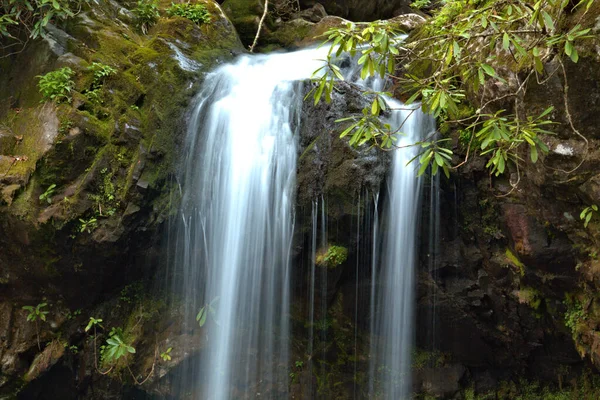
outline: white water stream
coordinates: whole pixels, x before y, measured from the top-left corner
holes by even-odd
[[[241,57],[234,63],[223,66],[208,75],[189,122],[182,185],[182,205],[176,231],[174,269],[180,277],[173,290],[184,299],[184,316],[186,323],[193,321],[201,308],[210,309],[205,323],[206,345],[198,365],[192,366],[187,379],[195,379],[200,389],[194,398],[216,400],[239,398],[287,398],[290,364],[289,350],[290,256],[294,223],[295,179],[297,151],[297,135],[302,104],[302,84],[321,64],[327,49],[311,49],[291,53]],[[417,248],[416,228],[419,199],[419,180],[415,178],[415,168],[404,166],[417,149],[411,148],[395,152],[393,173],[389,186],[389,217],[380,256],[373,259],[375,280],[381,283],[374,288],[372,333],[381,334],[382,340],[372,345],[371,387],[387,399],[404,399],[410,384],[410,354],[412,350],[414,266]],[[433,128],[429,119],[416,112],[408,118],[406,111],[394,111],[389,119],[394,126],[404,123],[401,145],[417,141]],[[384,379],[378,373],[382,365],[391,372]],[[390,100],[391,107],[402,108],[400,103]]]

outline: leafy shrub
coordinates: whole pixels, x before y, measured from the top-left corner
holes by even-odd
[[[59,103],[63,101],[71,102],[71,92],[74,86],[74,83],[72,79],[74,72],[69,67],[65,67],[58,70],[52,71],[42,76],[38,76],[40,79],[38,84],[39,90],[42,95],[42,99],[41,102],[48,101],[55,101]]]
[[[101,358],[103,362],[109,363],[113,363],[122,357],[126,356],[129,352],[133,354],[136,352],[134,347],[127,343],[122,328],[112,328],[110,332],[109,337],[106,341],[105,345],[101,346]]]
[[[137,7],[132,11],[137,17],[137,22],[138,26],[145,35],[148,29],[153,25],[154,25],[160,16],[158,6],[157,0],[138,0]]]
[[[170,7],[167,10],[167,14],[170,16],[180,16],[189,19],[195,23],[199,25],[210,22],[210,14],[206,8],[203,4],[188,4],[190,3],[176,4],[172,3]]]
[[[28,311],[27,320],[28,321],[34,322],[38,319],[43,320],[41,321],[46,321],[46,315],[50,312],[43,309],[47,306],[47,303],[41,303],[35,306],[23,306],[22,309]]]
[[[45,36],[44,27],[52,20],[64,20],[74,16],[77,12],[88,0],[11,0],[0,2],[0,36],[8,37],[15,39],[18,35],[18,29],[27,32],[29,37],[34,39],[41,36]]]
[[[97,87],[98,86],[102,85],[103,81],[109,76],[117,74],[117,70],[107,65],[95,62],[87,69],[93,72],[94,77],[93,86]]]
[[[49,204],[53,203],[52,202],[52,199],[51,199],[54,193],[56,186],[56,184],[51,184],[46,190],[46,191],[39,196],[39,200],[43,202],[44,201],[45,201]]]

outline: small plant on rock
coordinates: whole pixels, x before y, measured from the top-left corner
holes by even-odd
[[[47,303],[41,303],[34,306],[23,306],[22,309],[28,312],[27,321],[35,323],[38,348],[41,352],[41,348],[39,332],[38,320],[46,321],[46,315],[50,312],[43,309],[47,306]]]
[[[348,251],[345,247],[333,245],[323,251],[318,253],[315,260],[316,265],[330,268],[334,268],[340,265],[346,261],[348,255]]]
[[[42,76],[38,76],[39,80],[38,86],[39,91],[42,95],[42,99],[41,102],[50,101],[54,101],[58,103],[65,101],[70,102],[71,100],[71,93],[74,86],[74,82],[72,79],[74,72],[71,68],[65,67],[60,69],[50,72]]]
[[[87,231],[88,234],[92,232],[97,226],[97,219],[93,217],[86,220],[79,218],[80,226],[79,231],[82,233],[86,231]]]
[[[136,352],[135,348],[125,341],[123,330],[120,328],[112,328],[110,332],[109,337],[106,341],[105,345],[101,346],[101,358],[103,362],[110,363],[114,363],[120,358],[125,356],[129,353],[133,354]]]
[[[147,34],[148,29],[153,25],[154,25],[160,16],[158,6],[158,2],[155,0],[138,0],[137,5],[133,12],[137,17],[137,23],[143,34]]]
[[[101,86],[106,78],[117,73],[117,70],[108,65],[101,63],[95,62],[87,69],[93,72],[94,80],[92,86],[97,87]]]
[[[588,228],[587,227],[590,221],[594,215],[597,215],[598,211],[598,206],[594,204],[590,206],[583,209],[580,215],[580,219],[585,221],[584,222],[584,227]]]
[[[46,189],[47,190],[38,197],[41,202],[45,201],[49,204],[53,203],[52,202],[52,197],[54,193],[56,186],[56,184],[52,184]]]
[[[171,361],[172,358],[170,354],[172,350],[172,347],[169,347],[167,350],[160,354],[161,359],[166,362],[167,361]]]
[[[176,4],[172,3],[170,7],[167,10],[167,14],[170,16],[179,16],[190,20],[199,25],[206,23],[210,23],[210,14],[207,9],[205,5],[201,4],[192,4],[188,3]]]

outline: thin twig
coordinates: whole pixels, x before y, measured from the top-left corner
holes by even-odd
[[[268,10],[269,0],[265,0],[264,9],[263,15],[262,16],[260,20],[256,35],[253,43],[250,47],[249,51],[252,53],[258,41],[263,24],[268,12]]]

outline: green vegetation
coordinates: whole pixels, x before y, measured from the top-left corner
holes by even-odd
[[[101,346],[101,360],[106,365],[114,364],[116,361],[130,353],[133,354],[136,352],[134,347],[129,344],[126,339],[122,328],[116,328],[112,328],[106,341],[105,345]]]
[[[95,331],[96,327],[97,326],[102,327],[102,325],[100,324],[102,321],[102,319],[97,319],[93,317],[90,317],[89,321],[84,330],[86,332],[87,332],[93,327]]]
[[[172,16],[179,16],[190,20],[199,25],[210,23],[210,14],[207,9],[205,5],[201,4],[179,3],[172,3],[170,7],[167,10],[167,15]]]
[[[35,306],[23,306],[22,309],[28,312],[27,321],[35,323],[36,332],[36,336],[38,348],[41,352],[41,347],[39,329],[38,320],[44,321],[48,318],[46,316],[50,312],[43,309],[47,306],[47,303],[43,302],[45,303],[40,303]]]
[[[506,248],[505,253],[506,258],[508,262],[514,266],[518,271],[520,276],[524,276],[525,274],[525,269],[526,267],[518,258],[509,248]]]
[[[158,0],[138,0],[137,6],[133,11],[137,18],[137,23],[143,34],[147,34],[148,29],[155,24],[160,16],[158,6]]]
[[[170,354],[172,350],[172,347],[169,347],[169,348],[160,354],[161,359],[166,362],[169,361],[171,361],[172,358]]]
[[[588,228],[587,227],[592,218],[592,217],[597,216],[598,212],[598,206],[594,204],[582,210],[580,214],[580,219],[585,221],[584,222],[584,227]]]
[[[56,185],[57,184],[52,184],[45,190],[46,191],[39,196],[39,200],[42,202],[46,201],[49,205],[50,204],[52,203],[52,199],[51,199],[55,191]]]
[[[46,321],[46,315],[50,312],[43,309],[47,306],[47,303],[41,303],[35,306],[23,306],[22,309],[27,311],[29,312],[27,316],[27,321],[34,322],[38,320]]]
[[[483,393],[478,393],[472,388],[465,389],[462,393],[463,400],[570,400],[590,400],[599,398],[600,394],[600,382],[597,377],[588,372],[576,380],[573,380],[573,384],[569,387],[558,388],[543,385],[535,381],[529,381],[522,379],[518,382],[507,381],[501,382],[496,390]]]
[[[50,72],[42,76],[38,76],[40,79],[38,85],[39,91],[42,96],[41,102],[48,101],[54,101],[58,103],[65,101],[70,102],[71,100],[71,92],[74,86],[74,82],[72,78],[75,72],[68,67],[63,67],[63,68]]]
[[[411,8],[419,10],[425,8],[430,7],[431,5],[431,1],[429,0],[415,0],[417,1],[413,1],[410,5]]]
[[[97,225],[97,219],[93,217],[86,219],[80,218],[79,221],[80,222],[79,231],[81,233],[87,231],[88,234],[91,234],[92,231],[96,229]]]
[[[557,61],[568,91],[564,61],[565,56],[575,63],[579,58],[575,43],[590,37],[590,29],[577,24],[567,31],[563,29],[569,2],[561,0],[522,0],[507,2],[484,0],[449,0],[404,43],[397,39],[394,27],[381,21],[365,24],[352,24],[326,32],[326,42],[330,47],[326,65],[315,73],[313,94],[315,105],[325,98],[329,103],[335,82],[343,79],[336,61],[343,51],[357,56],[362,78],[373,76],[389,77],[395,87],[402,88],[407,99],[404,103],[412,110],[420,109],[438,118],[441,126],[470,133],[464,162],[456,163],[445,139],[432,136],[412,145],[421,147],[418,157],[421,175],[431,165],[433,174],[442,169],[448,177],[450,170],[467,162],[472,151],[485,158],[490,174],[497,176],[504,173],[510,165],[514,165],[518,176],[515,188],[520,179],[519,166],[525,159],[523,153],[529,152],[529,159],[534,163],[549,150],[539,136],[552,133],[547,129],[554,123],[549,119],[555,109],[549,107],[536,114],[508,111],[502,106],[507,100],[514,103],[513,110],[521,110],[523,93],[527,84],[535,80],[542,82],[547,73],[545,63],[552,59]],[[338,120],[347,124],[340,137],[351,136],[350,144],[357,146],[368,144],[388,149],[394,148],[399,133],[379,118],[387,108],[383,99],[389,92],[365,92],[372,97],[371,104],[360,113]],[[493,86],[505,89],[502,95],[470,96],[467,105],[467,95]],[[581,0],[574,7],[584,15],[593,4],[593,0]],[[571,129],[581,137],[570,119],[568,103],[564,100]]]
[[[567,307],[564,318],[565,318],[565,326],[570,329],[574,337],[578,335],[579,327],[581,323],[587,319],[587,315],[583,308],[582,302],[568,296],[564,303]]]
[[[96,62],[94,62],[87,69],[93,73],[94,81],[93,79],[92,88],[96,88],[102,86],[106,78],[117,73],[116,69],[108,65]]]
[[[440,367],[447,363],[448,356],[447,355],[436,350],[432,351],[428,351],[420,349],[413,350],[412,359],[412,365],[413,369],[417,370],[421,370],[426,367]]]
[[[197,321],[200,327],[203,327],[207,320],[209,314],[216,323],[216,313],[215,304],[219,299],[218,295],[208,303],[201,307],[196,317],[196,321]]]
[[[329,247],[323,250],[316,255],[315,262],[317,266],[327,267],[330,268],[334,268],[342,264],[346,261],[348,255],[348,251],[345,247],[333,245],[330,245]]]
[[[10,38],[19,41],[19,37],[24,33],[30,38],[34,39],[41,36],[45,36],[45,27],[51,20],[65,20],[75,15],[89,0],[9,0],[0,3],[0,37]]]

